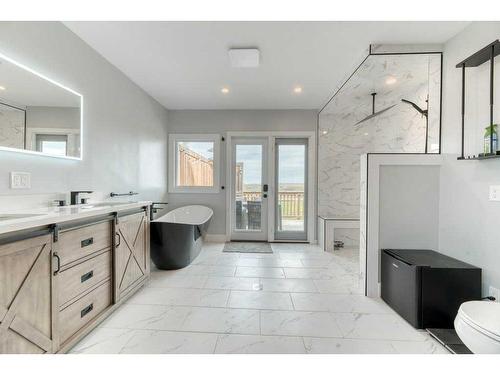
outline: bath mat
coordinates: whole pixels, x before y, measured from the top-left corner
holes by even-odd
[[[226,242],[223,251],[224,252],[250,253],[273,253],[270,244],[265,242]]]

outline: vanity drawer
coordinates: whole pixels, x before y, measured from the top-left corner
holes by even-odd
[[[63,271],[59,273],[58,278],[59,300],[59,305],[62,306],[72,299],[103,281],[111,278],[112,261],[111,250],[104,253]]]
[[[77,301],[70,305],[59,313],[60,335],[60,342],[63,343],[79,330],[92,320],[109,306],[112,304],[112,292],[111,281],[108,281],[103,284]]]
[[[58,254],[61,260],[61,265],[62,267],[79,259],[95,252],[112,246],[112,220],[94,224],[62,232],[60,232],[58,242]]]

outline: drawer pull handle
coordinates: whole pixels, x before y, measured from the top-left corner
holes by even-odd
[[[393,263],[392,264],[395,268],[399,268],[399,266],[397,264]]]
[[[93,303],[92,303],[86,307],[85,308],[81,310],[81,318],[82,318],[93,310]]]
[[[81,283],[83,283],[88,280],[92,278],[93,276],[93,270],[81,276]]]
[[[93,237],[91,237],[87,239],[81,241],[81,246],[82,248],[93,244],[94,240],[93,242]]]

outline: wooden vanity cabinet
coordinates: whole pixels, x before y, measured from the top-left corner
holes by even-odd
[[[115,235],[115,265],[114,269],[115,283],[115,302],[119,301],[135,290],[135,287],[147,278],[150,273],[149,236],[149,225],[147,213],[143,212],[124,216],[117,216]]]
[[[53,288],[52,283],[52,236],[46,230],[47,234],[37,235],[35,232],[31,238],[0,244],[0,353],[18,353],[22,354],[35,353],[52,353],[57,349],[54,340],[52,305]]]
[[[0,353],[47,353],[66,352],[106,317],[122,302],[142,286],[149,276],[150,271],[149,240],[149,219],[146,209],[140,209],[72,223],[13,236],[8,239],[0,239]]]

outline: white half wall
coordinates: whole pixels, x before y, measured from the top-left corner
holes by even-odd
[[[0,51],[6,55],[82,94],[84,98],[83,117],[83,161],[67,160],[1,151],[0,156],[0,196],[11,195],[46,195],[56,193],[66,193],[71,190],[88,189],[108,193],[112,191],[123,192],[132,190],[141,192],[139,199],[164,200],[167,192],[167,112],[164,108],[90,47],[60,22],[0,22]],[[31,172],[32,190],[10,190],[9,185],[9,171]]]
[[[366,173],[361,175],[360,191],[364,197],[360,206],[360,277],[364,282],[366,295],[370,297],[380,297],[380,249],[385,248],[400,248],[413,249],[424,248],[437,250],[438,244],[439,196],[441,155],[433,154],[370,154],[361,156],[361,170]]]

